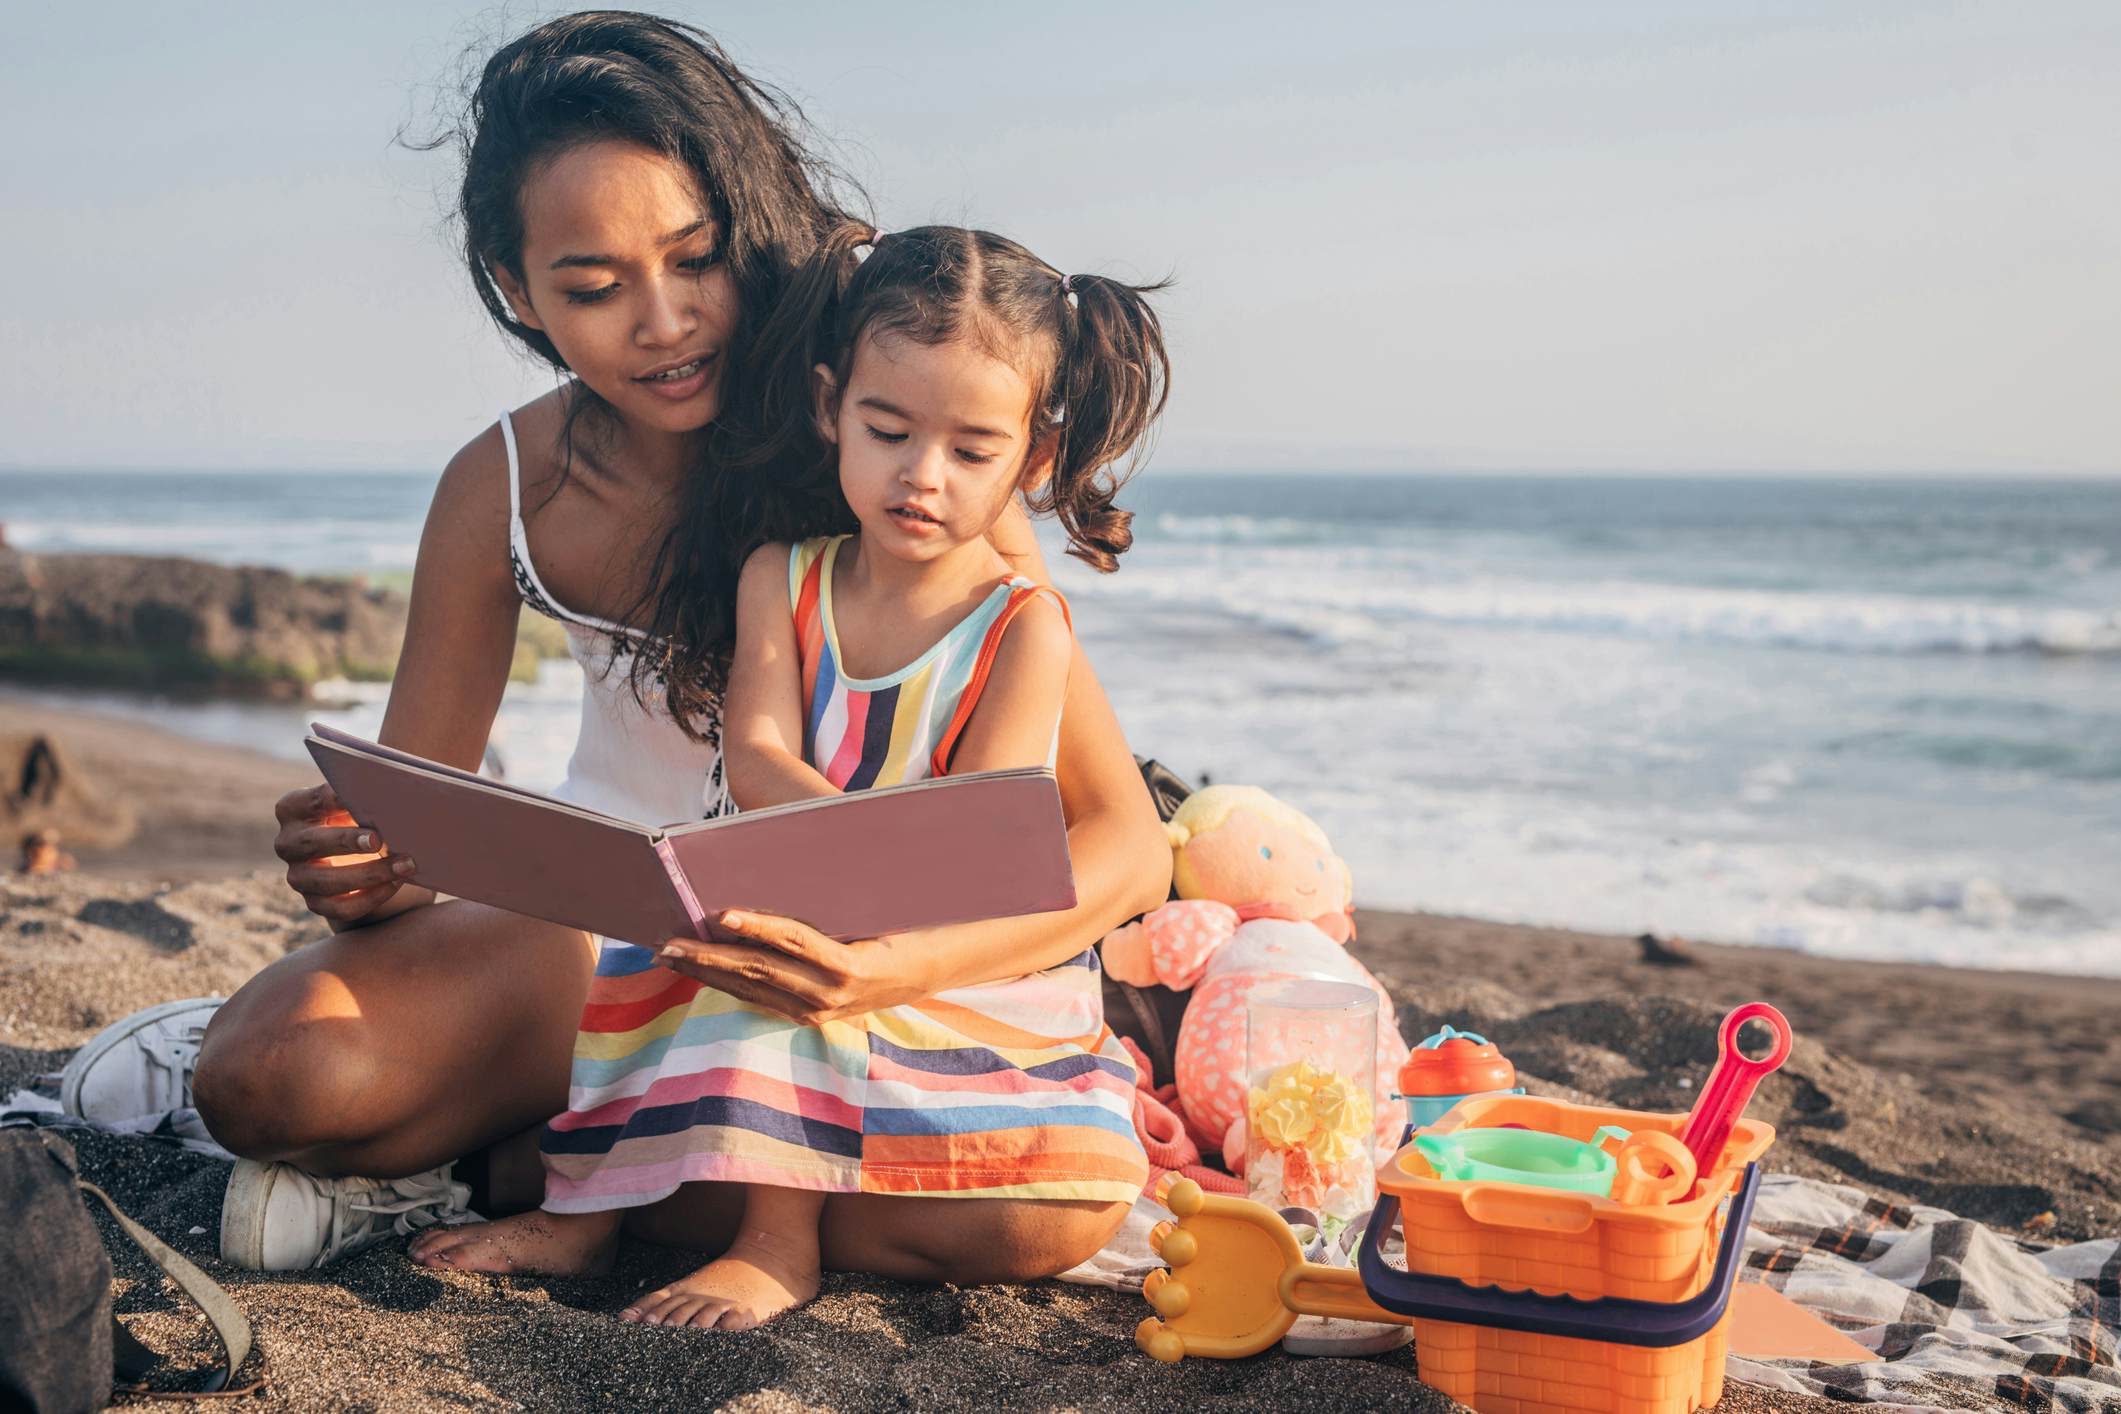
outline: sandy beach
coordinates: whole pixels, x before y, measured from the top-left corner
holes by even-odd
[[[1649,964],[1636,940],[1411,914],[1361,912],[1356,950],[1393,992],[1410,1039],[1448,1022],[1484,1031],[1506,1049],[1534,1091],[1656,1109],[1682,1109],[1713,1056],[1716,1017],[1740,1000],[1774,1000],[1800,1036],[1791,1063],[1764,1085],[1753,1111],[1781,1130],[1769,1167],[1858,1185],[1880,1198],[1936,1204],[2018,1235],[2062,1240],[2121,1232],[2121,981],[1824,960],[1791,952],[1689,945],[1687,965]],[[981,1289],[929,1288],[835,1274],[816,1303],[762,1331],[737,1335],[640,1329],[613,1319],[630,1295],[685,1268],[687,1256],[629,1245],[614,1276],[593,1279],[491,1278],[420,1270],[391,1245],[323,1271],[267,1275],[225,1268],[213,1249],[225,1165],[147,1141],[88,1135],[79,1142],[85,1172],[229,1286],[255,1323],[277,1403],[290,1409],[889,1408],[1456,1408],[1414,1379],[1411,1350],[1364,1362],[1264,1358],[1160,1367],[1135,1351],[1131,1331],[1146,1309],[1136,1297],[1051,1282]],[[0,1088],[53,1068],[105,1023],[153,1001],[232,990],[256,969],[322,932],[271,868],[272,797],[311,778],[302,766],[96,717],[0,700],[0,733],[51,732],[92,780],[127,794],[145,825],[126,846],[82,854],[75,874],[0,881]],[[206,1328],[119,1240],[120,1310],[150,1342],[204,1363]],[[1722,1409],[1828,1407],[1732,1385]]]

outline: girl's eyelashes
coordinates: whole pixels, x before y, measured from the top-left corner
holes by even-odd
[[[909,434],[905,432],[888,432],[865,422],[864,427],[867,434],[872,440],[888,445],[897,445],[905,442]],[[962,461],[975,466],[984,466],[996,460],[997,454],[977,452],[967,449],[957,449],[956,454]]]
[[[681,262],[680,268],[696,273],[702,273],[720,263],[721,257],[719,250],[713,250]]]
[[[565,291],[566,297],[572,304],[595,304],[601,302],[618,289],[618,285],[614,283],[601,287],[582,291],[573,290]]]

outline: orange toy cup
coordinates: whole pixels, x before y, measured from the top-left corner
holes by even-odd
[[[1485,1037],[1447,1025],[1412,1048],[1399,1071],[1396,1083],[1407,1103],[1410,1124],[1417,1129],[1433,1125],[1461,1100],[1477,1096],[1524,1094],[1512,1063]]]

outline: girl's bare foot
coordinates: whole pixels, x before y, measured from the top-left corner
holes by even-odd
[[[820,1283],[820,1258],[815,1224],[789,1235],[748,1227],[724,1255],[680,1280],[640,1298],[620,1313],[620,1319],[651,1324],[739,1330],[751,1329],[816,1297]]]
[[[553,1274],[601,1273],[610,1269],[616,1250],[620,1213],[557,1214],[533,1210],[490,1222],[431,1229],[420,1234],[407,1248],[412,1261],[425,1267],[493,1273],[530,1272]]]

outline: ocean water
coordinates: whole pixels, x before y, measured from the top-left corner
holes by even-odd
[[[1115,577],[1059,563],[1082,635],[1136,748],[1191,776],[1264,785],[1315,814],[1350,860],[1362,903],[1621,932],[1648,931],[1841,955],[2121,974],[2121,482],[1151,474],[1129,491],[1139,540]],[[12,544],[39,549],[108,549],[380,574],[409,568],[432,477],[0,473],[0,519]],[[346,689],[320,710],[102,699],[176,729],[300,756],[301,723],[312,715],[373,732],[383,693]],[[564,662],[509,692],[494,739],[512,777],[539,786],[558,780],[571,742],[580,679]]]

